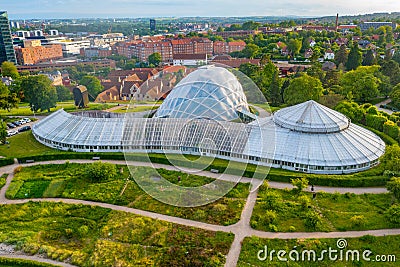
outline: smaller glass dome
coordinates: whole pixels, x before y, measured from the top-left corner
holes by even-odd
[[[222,121],[230,121],[239,119],[238,112],[249,112],[247,100],[242,87],[236,76],[226,69],[221,67],[217,67],[211,65],[201,67],[187,76],[180,82],[174,88],[157,111],[154,117],[171,118],[184,118],[188,119],[201,118],[212,119]]]
[[[342,114],[326,107],[312,100],[290,107],[282,109],[274,113],[273,119],[276,124],[283,128],[284,128],[300,132],[313,133],[328,133],[339,132],[348,128],[350,123],[348,118]]]

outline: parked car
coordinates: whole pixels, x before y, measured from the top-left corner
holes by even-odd
[[[15,124],[11,123],[7,123],[7,126],[10,128],[16,128],[17,126]]]
[[[31,128],[29,125],[27,125],[22,127],[17,131],[20,132],[24,132],[32,129]]]
[[[18,121],[14,121],[13,124],[17,125],[15,126],[20,126],[22,124]]]
[[[26,121],[22,119],[18,121],[22,124],[20,125],[26,124]]]
[[[28,118],[23,118],[23,121],[24,119],[26,123],[28,123],[32,121]]]
[[[18,133],[18,132],[14,130],[9,130],[11,131],[7,131],[7,136],[10,137]]]

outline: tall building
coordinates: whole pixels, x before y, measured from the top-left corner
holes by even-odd
[[[5,61],[9,61],[15,63],[16,63],[16,59],[13,46],[10,29],[9,24],[8,16],[6,11],[0,11],[0,64]]]
[[[396,29],[397,25],[395,22],[362,22],[359,26],[362,31],[365,31],[371,28],[378,29],[379,27],[386,26],[390,26],[394,30]]]
[[[154,19],[150,19],[150,29],[151,31],[155,31],[156,29],[156,20]]]

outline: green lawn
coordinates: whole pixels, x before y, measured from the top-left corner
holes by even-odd
[[[275,107],[271,106],[268,104],[251,104],[253,105],[261,108],[267,111],[268,112],[272,113],[284,107]]]
[[[251,221],[251,226],[257,230],[287,232],[294,231],[298,232],[309,231],[335,231],[366,230],[392,228],[399,228],[400,225],[391,224],[387,219],[385,212],[391,205],[393,200],[391,194],[365,194],[361,195],[349,194],[339,194],[317,193],[317,197],[313,200],[311,193],[301,193],[299,196],[292,191],[286,190],[268,189],[265,185],[260,188],[258,198],[253,213]]]
[[[4,110],[0,110],[0,116],[32,116],[34,115],[27,103],[21,103],[18,108],[11,109],[11,111]],[[58,110],[62,108],[68,112],[79,111],[83,109],[77,109],[73,102],[69,101],[70,102],[58,102],[56,107],[50,109],[50,113],[51,113]],[[98,103],[89,103],[89,107],[84,109],[85,110],[102,110],[110,108],[117,105],[116,103],[110,103],[106,104]],[[49,113],[46,109],[45,111],[35,112],[35,115],[48,115]]]
[[[0,205],[0,242],[16,245],[16,248],[32,255],[43,255],[54,260],[63,261],[69,258],[71,264],[79,266],[218,266],[223,266],[225,262],[225,257],[233,240],[233,235],[220,232],[213,232],[174,224],[131,214],[93,206],[73,205],[58,203],[28,203],[19,205]]]
[[[135,105],[133,106],[123,106],[119,109],[114,110],[111,112],[118,113],[131,113],[142,112],[146,111],[155,110],[159,108],[159,106],[147,106]]]
[[[25,156],[34,155],[53,153],[57,151],[57,150],[48,147],[43,145],[36,140],[32,134],[30,130],[26,132],[20,133],[14,136],[7,139],[10,144],[0,145],[0,155],[6,157],[10,157],[12,158]]]
[[[400,236],[386,236],[382,237],[366,236],[358,238],[346,238],[347,246],[343,251],[343,261],[340,260],[340,251],[337,245],[338,239],[294,239],[290,240],[272,239],[265,239],[254,237],[244,239],[238,263],[238,267],[258,266],[299,266],[324,267],[339,266],[337,267],[356,266],[398,266],[398,262],[400,257]],[[338,252],[332,252],[332,258],[337,255],[337,260],[333,261],[329,259],[329,253],[324,254],[323,260],[308,261],[308,254],[305,254],[305,261],[302,261],[302,253],[308,250],[312,250],[316,252],[316,258],[320,258],[323,250],[329,250],[330,247],[333,250],[338,250]],[[270,257],[264,260],[258,259],[258,254],[260,250],[265,251],[265,246],[267,246],[268,256],[274,249],[273,261],[270,261]],[[397,262],[382,262],[376,263],[375,258],[377,254],[382,260],[385,255],[387,260],[389,255],[394,255]],[[288,259],[288,262],[278,261],[277,254],[278,250],[283,250],[287,253],[283,257]],[[291,261],[288,254],[293,250],[299,251],[299,260]],[[359,254],[360,261],[354,261],[351,255],[346,251],[357,250]],[[363,252],[370,249],[372,255],[366,254],[371,261],[370,262],[363,260]],[[296,259],[296,253],[292,253],[292,258]],[[264,252],[260,253],[261,259],[264,255]],[[346,252],[348,256],[346,262]]]
[[[58,165],[54,164],[48,165],[39,165],[22,168],[18,170],[6,194],[9,199],[20,198],[57,197],[89,200],[127,206],[173,216],[196,220],[214,224],[227,225],[233,224],[239,221],[242,209],[244,206],[248,193],[248,184],[239,184],[230,192],[226,196],[215,202],[204,206],[193,208],[186,208],[171,206],[158,201],[154,199],[140,188],[133,180],[127,181],[129,174],[128,167],[117,166],[119,171],[122,167],[123,173],[118,173],[118,177],[101,183],[94,183],[84,176],[84,164],[67,163]],[[199,186],[207,184],[213,181],[213,179],[164,169],[158,169],[157,173],[169,181],[184,186]],[[155,172],[154,169],[147,167],[134,167],[134,175],[140,177],[148,175],[149,180]],[[181,176],[181,180],[179,183],[177,176]],[[123,190],[127,182],[127,187]]]

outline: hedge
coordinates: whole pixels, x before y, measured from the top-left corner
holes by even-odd
[[[50,267],[59,266],[57,265],[53,265],[48,263],[38,262],[33,261],[29,260],[13,258],[7,258],[3,256],[0,256],[0,266],[3,265],[10,266],[14,266],[19,267],[17,266],[26,267]]]
[[[14,159],[10,158],[0,158],[0,167],[3,166],[10,165],[14,164]]]
[[[372,128],[367,126],[362,126],[365,128],[371,131],[377,135],[384,141],[386,145],[396,145],[399,143],[396,140],[384,133]]]

